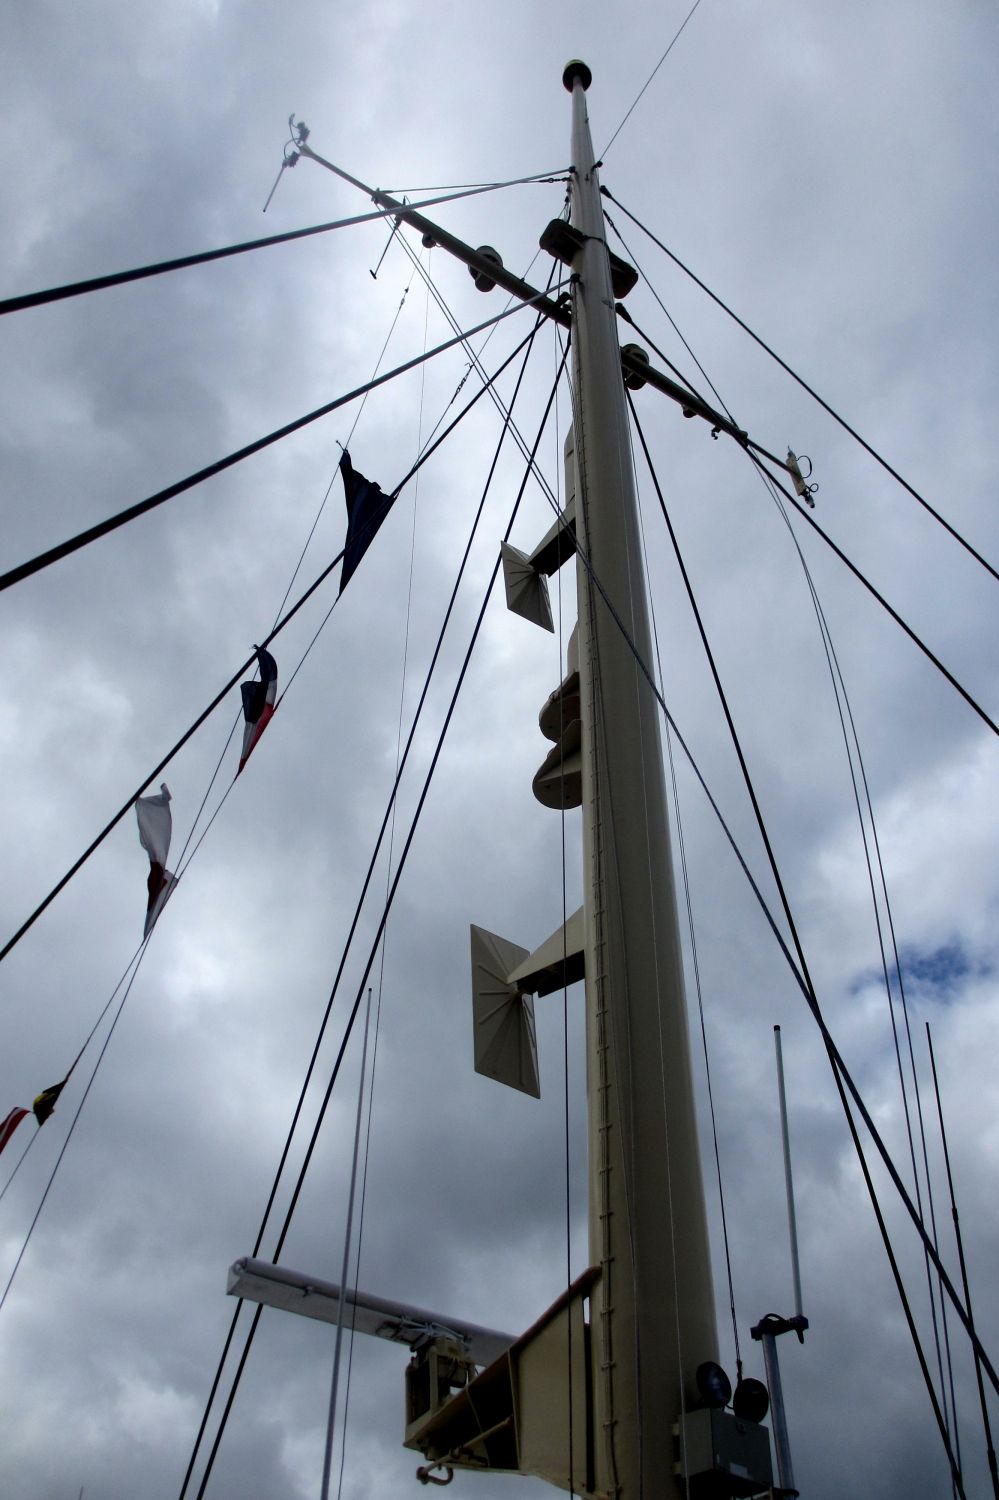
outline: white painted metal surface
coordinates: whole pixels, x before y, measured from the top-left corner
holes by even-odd
[[[344,1300],[346,1322],[357,1331],[410,1346],[426,1338],[446,1334],[460,1341],[475,1364],[488,1365],[514,1343],[514,1336],[397,1301],[349,1290]],[[338,1285],[262,1260],[244,1258],[236,1261],[228,1271],[227,1294],[335,1324],[338,1318],[341,1293]]]

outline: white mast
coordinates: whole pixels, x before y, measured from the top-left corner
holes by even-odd
[[[526,1472],[595,1500],[685,1500],[693,1484],[701,1494],[758,1495],[770,1487],[769,1445],[757,1396],[733,1417],[722,1411],[732,1391],[717,1361],[717,1338],[660,738],[660,708],[647,674],[653,657],[612,278],[632,286],[636,273],[609,253],[585,104],[590,69],[576,60],[562,77],[572,96],[572,225],[553,220],[540,244],[572,268],[572,312],[506,272],[494,249],[474,250],[385,193],[373,199],[471,266],[481,291],[498,284],[573,330],[573,429],[566,446],[567,510],[530,557],[502,544],[508,607],[551,630],[546,578],[571,556],[573,525],[578,545],[578,690],[573,647],[568,676],[541,713],[541,730],[558,743],[535,778],[535,793],[547,806],[582,806],[584,907],[533,952],[477,926],[471,933],[476,1070],[531,1095],[539,1092],[532,1000],[585,976],[589,1163],[589,1266],[525,1333],[516,1338],[253,1260],[237,1261],[230,1274],[229,1292],[333,1322],[351,1301],[359,1329],[410,1344],[405,1442],[430,1461],[416,1472],[423,1482],[448,1483],[455,1467]],[[748,436],[640,360],[642,378],[743,442]],[[355,183],[300,142],[299,150]]]
[[[591,1302],[596,1489],[623,1498],[684,1493],[683,1481],[674,1477],[673,1422],[698,1398],[693,1376],[699,1363],[717,1359],[717,1333],[696,1125],[657,702],[594,579],[607,596],[646,666],[653,662],[609,255],[585,100],[591,74],[584,63],[571,62],[562,77],[572,96],[573,226],[587,238],[573,264],[574,418],[577,532],[587,563],[578,563],[580,669],[582,710],[585,949],[589,1112],[590,1258],[601,1273]]]

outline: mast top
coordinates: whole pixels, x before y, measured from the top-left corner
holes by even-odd
[[[574,83],[578,78],[585,92],[589,88],[592,78],[591,71],[584,61],[577,59],[571,59],[564,68],[562,78],[563,84],[567,91],[572,92]]]

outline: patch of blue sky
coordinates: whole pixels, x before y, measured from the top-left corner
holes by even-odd
[[[952,941],[928,950],[923,950],[914,945],[904,947],[899,954],[903,982],[907,993],[918,993],[922,998],[949,999],[964,980],[973,975],[983,975],[989,971],[989,965],[958,941]],[[884,980],[883,971],[872,966],[856,975],[849,986],[851,995],[856,995],[874,986],[883,986]],[[893,989],[897,989],[897,982],[890,966]]]

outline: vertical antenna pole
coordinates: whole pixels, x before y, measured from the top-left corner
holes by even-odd
[[[774,1033],[783,1155],[795,1309],[796,1316],[800,1318],[803,1314],[803,1310],[791,1161],[780,1026],[775,1024]]]
[[[776,1333],[765,1331],[765,1319],[759,1326],[759,1335],[763,1354],[771,1407],[771,1421],[776,1462],[779,1484],[784,1495],[794,1496],[798,1494],[794,1481],[776,1342]]]
[[[600,191],[585,102],[591,71],[577,60],[566,67],[562,80],[572,96],[572,223],[579,240],[572,262],[573,420],[577,536],[590,566],[578,565],[585,937],[590,1255],[601,1274],[591,1296],[594,1468],[593,1492],[618,1500],[682,1500],[688,1487],[674,1471],[673,1426],[698,1399],[695,1371],[702,1362],[717,1360],[717,1332],[696,1121],[657,702],[618,623],[647,665],[653,658],[612,280]]]
[[[932,1042],[929,1023],[926,1022],[926,1032],[943,1150],[965,1302],[968,1312],[969,1321],[973,1324],[969,1282],[954,1187]],[[999,1500],[999,1467],[993,1441],[980,1360],[977,1350],[974,1350],[974,1359],[987,1451],[987,1455],[994,1496]]]

